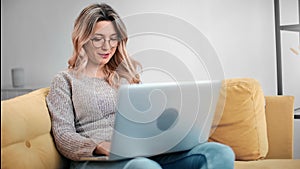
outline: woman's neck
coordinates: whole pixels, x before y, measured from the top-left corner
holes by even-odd
[[[89,77],[104,78],[105,76],[104,72],[103,69],[104,71],[104,66],[96,66],[98,67],[92,66],[94,67],[90,66],[87,66],[86,69],[85,74]]]

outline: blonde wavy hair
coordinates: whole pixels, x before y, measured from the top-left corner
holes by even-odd
[[[133,59],[129,57],[126,49],[127,37],[127,31],[125,26],[119,16],[109,5],[103,3],[101,4],[93,4],[83,9],[80,14],[75,21],[72,35],[73,49],[73,53],[72,57],[68,61],[69,66],[69,70],[73,71],[76,75],[80,75],[84,71],[88,61],[88,57],[84,49],[84,45],[90,40],[91,35],[94,31],[94,28],[97,22],[102,21],[111,21],[115,27],[119,40],[119,42],[115,53],[108,63],[104,67],[105,80],[112,86],[117,87],[119,86],[121,78],[125,78],[130,84],[136,83],[140,83],[140,78],[137,72],[139,66],[141,69],[141,64]]]

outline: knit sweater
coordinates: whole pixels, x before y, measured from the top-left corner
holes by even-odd
[[[109,85],[104,79],[87,77],[77,77],[68,71],[62,71],[55,76],[52,82],[48,96],[46,98],[47,105],[51,116],[52,124],[52,131],[57,148],[64,156],[74,161],[79,160],[80,157],[85,156],[93,156],[93,151],[100,142],[105,141],[110,141],[112,134],[114,122],[114,118],[116,107],[117,90]]]

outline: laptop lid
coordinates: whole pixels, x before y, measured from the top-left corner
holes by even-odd
[[[208,139],[217,102],[221,85],[221,81],[192,81],[194,82],[166,83],[156,83],[129,85],[124,85],[120,87],[118,95],[118,103],[113,136],[112,137],[110,160],[116,160],[141,156],[152,156],[160,154],[181,151],[190,149],[196,145],[207,141]]]

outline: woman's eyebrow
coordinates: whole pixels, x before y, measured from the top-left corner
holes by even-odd
[[[95,35],[100,36],[105,36],[105,34],[97,33],[95,33]],[[108,36],[114,36],[118,34],[116,33],[114,33]]]

